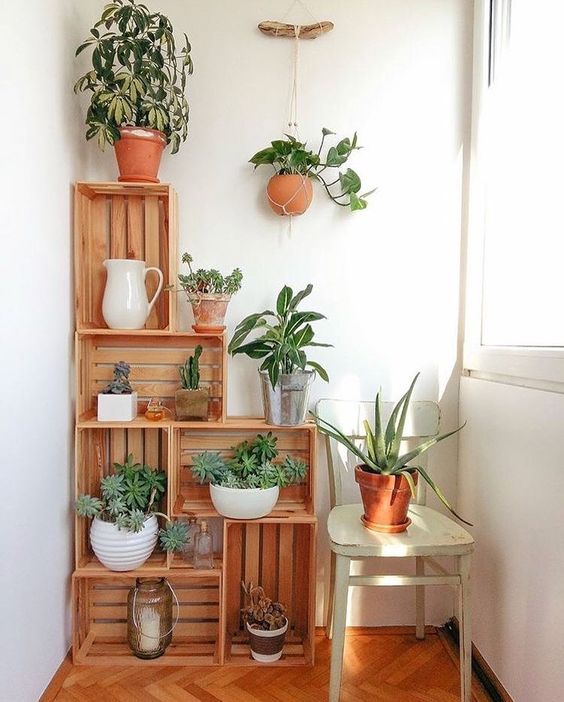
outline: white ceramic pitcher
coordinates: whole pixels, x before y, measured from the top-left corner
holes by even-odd
[[[110,329],[142,329],[163,287],[163,275],[160,269],[153,267],[146,267],[145,261],[126,259],[110,259],[103,261],[107,271],[107,278],[102,305],[102,313],[105,321]],[[145,283],[146,276],[151,270],[158,274],[159,280],[157,290],[149,303]]]

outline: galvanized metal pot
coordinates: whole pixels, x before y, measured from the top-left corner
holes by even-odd
[[[282,426],[292,426],[304,423],[307,413],[310,388],[315,376],[315,371],[300,371],[290,374],[281,374],[275,388],[272,387],[267,371],[259,371],[261,383],[265,419],[267,424]]]

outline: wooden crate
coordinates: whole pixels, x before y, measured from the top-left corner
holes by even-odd
[[[315,425],[307,424],[300,427],[273,427],[258,419],[230,418],[223,424],[210,424],[200,430],[193,425],[186,429],[175,426],[172,441],[172,460],[174,469],[171,476],[171,486],[173,501],[173,515],[178,516],[189,514],[200,516],[212,516],[216,514],[210,499],[208,484],[202,485],[192,477],[191,468],[194,456],[204,451],[217,452],[224,456],[231,456],[231,447],[245,440],[252,441],[258,433],[266,434],[270,430],[278,439],[278,446],[280,453],[277,461],[282,461],[289,454],[304,461],[310,467],[303,483],[281,489],[279,500],[273,513],[297,519],[308,518],[313,514],[315,465],[316,438]]]
[[[276,520],[249,522],[224,520],[224,573],[223,608],[225,620],[225,662],[235,665],[251,665],[255,663],[250,656],[247,633],[243,627],[240,613],[244,603],[244,596],[241,589],[241,581],[263,586],[267,596],[286,605],[289,624],[282,659],[274,665],[314,665],[316,562],[316,522],[314,517],[310,523],[297,523],[281,518]]]
[[[102,578],[73,576],[73,606],[74,628],[72,652],[74,664],[121,666],[138,664],[163,666],[212,665],[221,662],[220,632],[223,625],[220,612],[221,592],[221,579],[217,573],[210,576],[208,571],[206,575],[165,574],[176,593],[180,604],[178,623],[173,633],[173,639],[165,654],[155,660],[140,660],[132,654],[127,643],[127,597],[129,589],[135,585],[135,577],[123,574]],[[173,604],[173,622],[176,615],[176,608]]]
[[[136,461],[164,471],[169,479],[170,428],[165,427],[157,428],[115,428],[77,429],[75,446],[76,456],[76,470],[75,474],[76,496],[83,493],[100,496],[100,481],[104,476],[113,473],[113,462],[123,463],[129,453],[133,454]],[[94,574],[109,573],[93,554],[90,544],[89,536],[90,520],[75,516],[75,568],[83,574],[90,572]],[[141,570],[153,572],[167,566],[167,555],[157,546],[154,553]],[[169,500],[170,486],[168,486],[166,495],[162,498],[159,507],[161,511],[168,512],[170,508]]]
[[[146,261],[146,265],[160,268],[163,274],[165,288],[170,285],[177,287],[177,225],[176,221],[177,197],[173,187],[163,184],[115,183],[92,183],[78,182],[75,187],[75,290],[76,324],[78,330],[107,327],[102,315],[102,301],[106,280],[106,272],[102,262],[108,258],[128,258]],[[147,329],[176,330],[176,293],[163,289],[145,325]],[[155,273],[147,277],[147,291],[150,300],[156,290],[157,282]]]
[[[102,391],[112,377],[114,363],[124,361],[131,365],[130,379],[133,387],[138,393],[140,405],[139,412],[143,413],[150,398],[159,397],[174,412],[174,392],[181,386],[178,369],[194,351],[198,344],[202,345],[203,351],[200,361],[201,385],[210,389],[209,421],[220,421],[225,417],[226,409],[225,387],[226,371],[226,338],[222,335],[205,335],[188,332],[173,333],[148,331],[135,333],[105,331],[78,332],[76,345],[77,399],[77,420],[81,422],[94,418],[96,413],[97,394]]]

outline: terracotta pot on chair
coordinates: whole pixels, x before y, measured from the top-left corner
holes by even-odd
[[[361,465],[356,465],[355,470],[355,480],[359,485],[365,514],[361,518],[364,525],[371,530],[390,533],[398,533],[406,530],[411,522],[407,515],[411,496],[411,492],[409,484],[404,476],[396,475],[384,475],[365,471]],[[418,473],[412,472],[412,478],[417,485]]]
[[[122,182],[151,182],[156,183],[160,182],[157,177],[163,150],[166,145],[166,137],[161,131],[139,127],[124,127],[119,129],[120,139],[114,145],[120,175],[118,180]]]
[[[313,198],[313,188],[310,177],[296,174],[272,175],[267,187],[267,194],[270,206],[277,215],[298,215],[302,214],[307,210],[311,203]]]

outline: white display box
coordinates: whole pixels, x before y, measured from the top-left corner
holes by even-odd
[[[97,417],[98,421],[133,421],[137,415],[137,410],[138,396],[136,391],[132,393],[120,395],[112,394],[98,394],[97,409]]]

